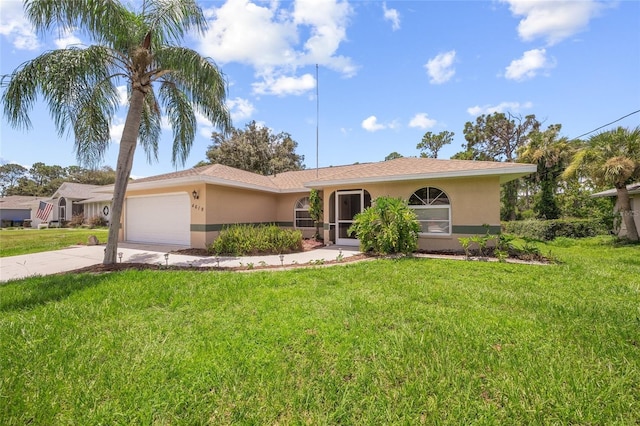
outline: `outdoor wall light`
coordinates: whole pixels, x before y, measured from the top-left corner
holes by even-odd
[[[194,200],[199,199],[199,192],[196,190],[195,190],[192,192],[192,196]]]

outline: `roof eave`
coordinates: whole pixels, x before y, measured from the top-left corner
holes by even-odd
[[[135,181],[129,182],[127,191],[132,190],[140,190],[179,186],[191,184],[210,184],[238,188],[276,193],[282,192],[276,188],[253,184],[215,177],[198,175],[191,176],[137,183]],[[109,187],[99,192],[113,192],[113,186]]]
[[[394,181],[411,181],[415,180],[455,178],[475,177],[484,176],[499,176],[501,184],[535,172],[538,168],[534,165],[525,165],[506,169],[490,169],[458,171],[453,172],[449,171],[444,172],[424,173],[390,176],[375,176],[360,178],[341,179],[320,181],[312,181],[304,183],[304,187],[317,189],[329,186],[335,186],[348,184],[379,183]]]

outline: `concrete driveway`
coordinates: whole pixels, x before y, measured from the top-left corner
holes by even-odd
[[[243,257],[225,257],[184,255],[170,252],[185,248],[177,246],[156,246],[126,243],[120,243],[117,251],[122,254],[122,263],[140,263],[203,267],[232,267],[245,266],[252,264],[256,267],[264,265],[277,265],[290,266],[296,264],[303,264],[315,261],[328,261],[335,260],[340,256],[345,258],[361,253],[354,247],[342,247],[334,245],[299,253],[285,254],[282,261],[278,255]],[[102,263],[105,245],[85,246],[80,245],[58,250],[24,255],[0,258],[0,282],[34,276],[42,276],[69,271]],[[169,253],[169,258],[165,259],[165,253]]]

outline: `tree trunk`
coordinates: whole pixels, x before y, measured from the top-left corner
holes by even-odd
[[[103,264],[111,264],[116,263],[117,254],[118,238],[122,222],[122,215],[124,200],[130,175],[139,132],[145,95],[140,89],[134,89],[132,94],[126,119],[121,139],[116,169],[116,174],[111,211],[111,221],[109,225],[108,239],[104,256]]]
[[[629,194],[625,184],[620,185],[616,185],[617,199],[618,197],[617,204],[618,202],[619,211],[622,216],[627,232],[627,239],[634,241],[638,241],[639,237],[632,212]]]

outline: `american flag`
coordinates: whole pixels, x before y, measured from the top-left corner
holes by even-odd
[[[47,203],[41,201],[39,204],[39,207],[36,214],[36,217],[44,221],[46,221],[53,208],[53,204]]]

